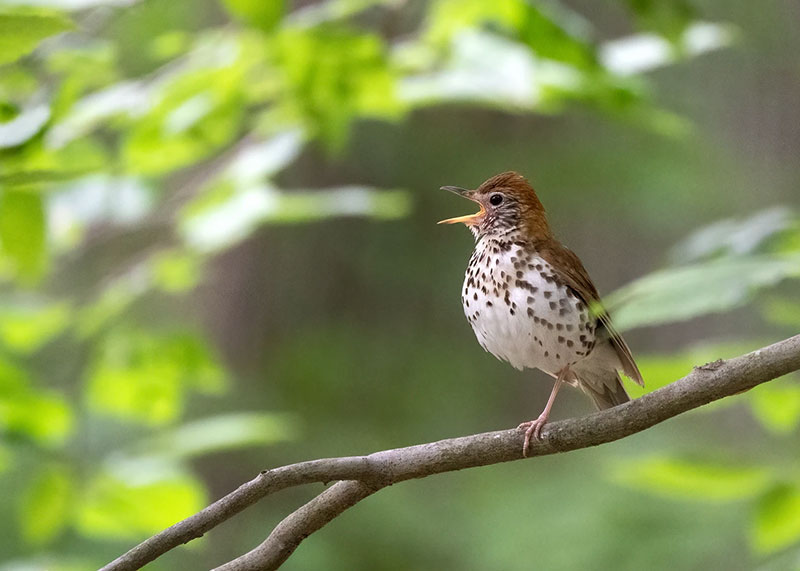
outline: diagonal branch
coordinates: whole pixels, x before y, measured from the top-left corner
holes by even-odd
[[[455,470],[522,459],[522,432],[513,429],[474,435],[374,453],[367,456],[332,458],[308,461],[266,471],[200,512],[150,538],[106,566],[101,571],[136,570],[166,552],[203,534],[264,497],[285,488],[309,483],[341,480],[282,521],[264,542],[254,550],[221,567],[226,571],[253,569],[275,569],[289,556],[304,538],[362,499],[382,488],[397,482]],[[672,417],[710,402],[748,390],[760,384],[800,369],[800,334],[746,355],[697,367],[686,376],[665,387],[617,407],[578,418],[547,424],[543,431],[543,439],[532,443],[528,456],[539,456],[589,447],[616,440],[641,431]]]

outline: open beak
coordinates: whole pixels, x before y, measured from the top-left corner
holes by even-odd
[[[478,213],[443,220],[438,222],[438,224],[445,224],[464,223],[465,225],[469,225],[478,223],[481,217],[485,214],[485,210],[482,204],[477,200],[474,197],[475,192],[464,188],[453,186],[443,186],[440,190],[446,190],[473,201],[479,204],[480,209]]]

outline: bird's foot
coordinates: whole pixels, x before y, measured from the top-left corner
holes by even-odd
[[[531,440],[534,438],[540,441],[542,427],[545,425],[548,419],[548,415],[543,412],[537,419],[521,423],[518,427],[518,430],[525,430],[523,446],[523,457],[527,457],[530,449]]]

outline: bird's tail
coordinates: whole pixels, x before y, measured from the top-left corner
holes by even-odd
[[[624,367],[612,345],[608,341],[598,343],[588,356],[571,367],[578,379],[578,385],[593,401],[598,409],[602,410],[616,406],[630,400],[622,384],[619,373]]]
[[[579,383],[580,388],[592,399],[596,407],[600,410],[614,407],[630,400],[622,384],[618,373],[614,370],[595,370],[593,371],[582,371],[578,373]]]

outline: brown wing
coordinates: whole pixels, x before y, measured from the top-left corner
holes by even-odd
[[[629,348],[621,335],[617,332],[612,323],[609,315],[603,307],[598,293],[588,274],[577,255],[554,239],[535,245],[539,255],[549,263],[555,272],[594,312],[601,324],[609,334],[610,341],[620,359],[625,374],[639,385],[643,385],[643,379]]]

